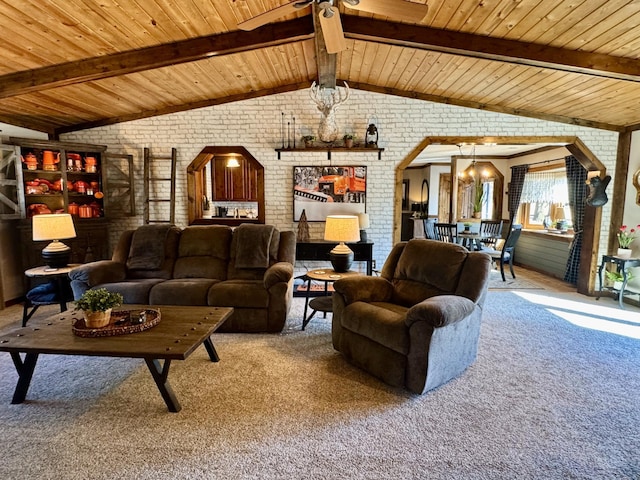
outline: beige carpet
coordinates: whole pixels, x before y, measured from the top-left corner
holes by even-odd
[[[304,332],[300,331],[303,300],[297,298],[286,329],[282,334],[220,334],[213,336],[221,361],[212,364],[201,347],[186,361],[173,363],[169,379],[184,409],[178,414],[168,413],[142,360],[41,356],[25,404],[9,405],[17,375],[8,353],[0,356],[0,479],[416,479],[637,479],[640,475],[640,413],[637,402],[640,385],[640,341],[567,322],[540,305],[529,302],[516,293],[500,291],[488,295],[478,360],[459,378],[421,397],[388,387],[345,362],[331,347],[330,320],[314,319]],[[20,320],[19,306],[0,313],[2,320]],[[578,295],[552,299],[554,308],[561,309]],[[614,306],[600,316],[609,320],[618,312]]]

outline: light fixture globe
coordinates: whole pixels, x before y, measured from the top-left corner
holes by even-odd
[[[334,271],[341,273],[349,271],[354,258],[354,253],[344,242],[358,242],[360,238],[359,220],[357,216],[349,215],[329,215],[326,219],[324,238],[327,241],[336,241],[340,243],[331,250],[329,255]]]

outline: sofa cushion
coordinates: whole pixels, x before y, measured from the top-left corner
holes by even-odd
[[[107,283],[94,286],[93,288],[104,288],[113,293],[119,293],[123,295],[123,304],[147,304],[148,302],[150,290],[156,285],[166,280],[156,278],[154,279],[131,279],[120,282]]]
[[[138,279],[155,279],[159,278],[168,279],[172,278],[173,270],[178,251],[178,247],[181,231],[178,227],[171,226],[163,237],[157,237],[164,243],[164,259],[160,266],[156,269],[142,268],[132,268],[128,267],[127,272],[127,278]]]
[[[384,302],[367,303],[358,301],[346,306],[341,317],[341,323],[342,327],[367,338],[401,354],[407,354],[409,349],[409,335],[404,320],[408,309],[400,305]]]
[[[131,269],[146,270],[156,270],[160,268],[164,260],[165,254],[164,246],[167,235],[172,225],[143,225],[136,230],[133,234],[128,258],[127,259],[127,267]]]
[[[460,275],[469,252],[464,247],[434,240],[410,240],[406,245],[399,258],[393,275],[394,295],[392,302],[406,306],[410,306],[435,295],[456,293]],[[429,258],[429,262],[416,262],[415,258]]]
[[[213,306],[220,306],[250,308],[267,308],[269,304],[269,293],[264,287],[262,281],[240,280],[228,280],[214,285],[209,289],[208,296],[208,305]]]
[[[178,249],[178,258],[176,259],[173,276],[174,279],[195,278],[203,278],[225,280],[227,273],[227,264],[229,259],[232,231],[229,226],[192,226],[185,228],[182,232]]]
[[[270,249],[272,240],[274,236],[275,228],[271,225],[242,224],[234,230],[235,245],[236,247],[234,259],[236,268],[268,268],[270,264]]]
[[[235,230],[233,236],[231,243],[231,254],[227,272],[227,279],[260,280],[263,278],[266,269],[265,267],[251,268],[237,268],[236,263],[238,256],[238,252],[241,252],[245,247],[239,248],[239,239],[242,240]],[[280,233],[277,229],[273,229],[271,240],[269,243],[269,266],[279,261],[278,258],[280,239]],[[254,243],[255,248],[259,248],[259,243]],[[266,225],[261,225],[264,227],[273,228],[272,226]]]
[[[188,278],[184,279],[174,279],[163,282],[156,285],[151,289],[149,297],[149,303],[153,305],[208,305],[207,301],[207,297],[210,287],[220,281],[206,278]]]

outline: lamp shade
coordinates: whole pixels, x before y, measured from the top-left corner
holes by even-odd
[[[555,219],[558,220],[563,220],[566,218],[566,214],[565,209],[563,206],[557,206],[559,207],[555,207],[554,214]]]
[[[71,248],[58,240],[65,239],[75,238],[76,234],[72,218],[70,214],[42,214],[32,216],[33,241],[52,241],[42,251],[42,257],[46,265],[53,269],[64,267],[68,264],[71,252]]]
[[[369,215],[366,213],[360,213],[356,216],[358,216],[359,223],[359,227],[361,230],[366,229],[370,227],[370,222]]]
[[[59,240],[73,238],[77,237],[71,214],[41,214],[32,216],[33,241]]]
[[[357,216],[341,215],[331,215],[326,217],[326,222],[324,235],[324,239],[328,241],[347,242],[356,242],[360,240],[360,231],[359,220]]]

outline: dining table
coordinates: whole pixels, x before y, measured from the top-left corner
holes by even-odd
[[[461,244],[468,249],[477,251],[482,250],[482,241],[484,240],[497,239],[498,237],[488,234],[484,234],[479,232],[467,231],[458,232],[458,238]]]

